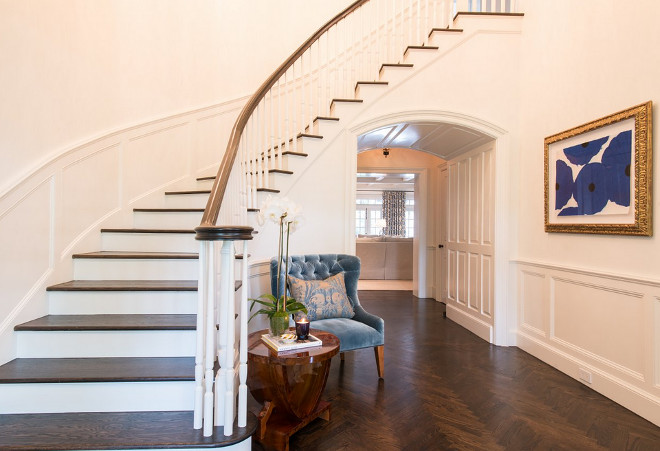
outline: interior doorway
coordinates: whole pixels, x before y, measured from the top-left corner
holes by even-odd
[[[479,120],[438,113],[438,120],[416,120],[413,113],[401,113],[397,123],[391,123],[394,116],[390,115],[380,125],[377,119],[353,129],[358,152],[389,147],[404,151],[417,150],[442,158],[445,162],[424,170],[418,180],[421,192],[426,194],[426,200],[415,198],[415,219],[421,230],[415,237],[415,262],[417,266],[414,295],[421,297],[430,297],[448,302],[447,316],[493,344],[508,344],[509,336],[507,324],[516,312],[508,306],[507,291],[508,228],[506,215],[495,215],[495,206],[509,212],[508,163],[508,138],[503,130]],[[469,163],[475,159],[469,154],[482,146],[490,146],[488,161],[491,178],[472,184],[481,165]],[[483,252],[475,240],[474,229],[482,230],[477,221],[486,217],[482,212],[479,217],[471,213],[487,208],[492,222],[488,227],[490,248]],[[452,232],[461,233],[458,242],[449,244],[446,239],[449,229],[461,214],[463,218]],[[440,191],[442,169],[446,169],[446,191]],[[478,190],[490,196],[487,203],[483,198],[477,204]],[[450,217],[442,231],[437,225]],[[357,173],[368,169],[361,165],[356,165]],[[485,288],[485,302],[479,292]],[[456,207],[455,213],[449,213],[452,204]],[[475,227],[460,229],[468,223]],[[460,179],[461,189],[453,182]],[[500,182],[494,183],[496,173]],[[483,283],[484,274],[487,280]]]

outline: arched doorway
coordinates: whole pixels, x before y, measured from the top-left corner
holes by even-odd
[[[496,126],[472,117],[443,112],[425,112],[402,113],[374,119],[354,127],[350,130],[351,138],[347,142],[354,144],[354,149],[384,147],[388,144],[431,152],[446,160],[448,164],[437,168],[437,180],[429,182],[441,189],[441,174],[444,169],[448,181],[444,189],[451,187],[451,166],[467,176],[471,175],[478,176],[479,170],[464,162],[474,158],[469,152],[483,153],[484,147],[489,147],[488,163],[490,168],[489,186],[485,186],[483,180],[472,183],[464,176],[461,183],[467,183],[460,199],[455,199],[456,203],[469,212],[475,208],[469,193],[479,186],[491,196],[492,203],[488,205],[492,219],[491,254],[476,253],[477,247],[454,248],[450,257],[446,269],[447,274],[453,267],[456,287],[448,304],[448,317],[472,331],[489,342],[500,345],[515,345],[515,336],[507,325],[515,323],[515,303],[507,297],[508,289],[509,236],[512,230],[508,214],[511,210],[508,181],[510,145],[507,133]],[[492,290],[486,297],[491,304],[485,308],[475,309],[474,293],[483,286],[474,282],[477,272],[471,272],[474,280],[470,280],[470,269],[478,268],[485,257],[492,266],[492,280],[488,281]],[[430,253],[440,245],[447,246],[437,235],[444,232],[429,233],[428,229],[418,242],[417,265],[424,271]],[[427,216],[430,211],[437,218],[437,210],[442,207],[436,204],[426,208],[427,223],[435,221]],[[426,294],[426,288],[418,284],[424,280],[421,276],[417,281],[417,294]],[[460,194],[447,192],[448,200]],[[449,210],[448,205],[443,205],[445,216]],[[450,289],[438,287],[436,291],[445,290],[450,294]],[[467,235],[462,236],[469,244],[471,237]],[[445,247],[440,253],[450,254]],[[443,260],[432,256],[435,261]]]

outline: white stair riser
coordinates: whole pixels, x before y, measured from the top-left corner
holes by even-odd
[[[102,235],[102,250],[119,251],[158,252],[198,252],[199,248],[199,242],[195,240],[195,235],[192,233],[130,233],[105,232]]]
[[[511,16],[507,17],[495,15],[463,15],[459,14],[453,26],[455,28],[463,28],[467,30],[515,32],[521,30],[523,21],[522,21],[520,16]]]
[[[193,229],[200,224],[203,212],[146,212],[138,211],[134,213],[134,227],[139,228],[155,228],[178,229]]]
[[[325,147],[326,140],[324,139],[306,137],[298,138],[299,146],[300,151],[307,154],[311,156],[316,154],[322,151]]]
[[[75,258],[74,263],[74,280],[195,280],[198,276],[198,259],[119,259],[97,258]]]
[[[393,67],[384,67],[380,72],[380,81],[387,81],[390,88],[399,84],[413,73],[416,67]]]
[[[209,195],[210,194],[205,193],[203,194],[188,194],[180,195],[182,194],[172,195],[164,195],[164,203],[165,207],[170,208],[205,208]]]
[[[52,358],[75,357],[180,357],[193,356],[195,352],[195,330],[114,330],[110,331],[17,331],[17,358]]]
[[[363,104],[368,104],[382,95],[388,90],[388,85],[359,84],[356,90],[356,98],[364,100]]]
[[[292,177],[296,177],[296,174],[299,174],[301,170],[305,167],[307,157],[295,155],[286,155],[282,160],[282,165],[281,169],[292,171],[294,172]]]
[[[444,31],[442,32],[433,32],[429,39],[429,45],[438,47],[438,54],[442,54],[446,51],[452,48],[462,40],[465,39],[465,32],[448,32]]]
[[[311,133],[320,135],[324,137],[324,141],[329,141],[329,137],[333,136],[341,130],[340,121],[318,120],[314,122],[313,132]]]
[[[193,410],[195,381],[167,381],[159,382],[151,381],[149,382],[99,382],[0,384],[0,414],[83,412],[159,411]]]
[[[439,55],[439,50],[432,50],[428,49],[424,50],[418,49],[410,49],[405,53],[404,60],[405,63],[410,63],[414,64],[416,69],[417,69],[425,65],[434,59]]]
[[[138,291],[54,291],[48,293],[49,307],[49,314],[59,315],[72,314],[195,314],[197,309],[197,291],[164,291],[160,292]]]
[[[339,117],[341,121],[344,121],[344,123],[348,123],[360,112],[364,106],[364,103],[356,102],[333,102],[330,111],[331,116],[335,117]]]

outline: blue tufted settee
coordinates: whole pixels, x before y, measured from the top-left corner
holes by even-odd
[[[379,378],[384,378],[384,322],[382,318],[366,312],[360,304],[357,293],[357,286],[360,273],[360,259],[354,255],[336,254],[310,254],[312,255],[289,256],[288,274],[294,277],[305,280],[322,280],[339,273],[343,271],[347,294],[356,314],[353,318],[330,318],[310,322],[311,327],[332,333],[340,339],[340,351],[342,358],[344,352],[363,348],[374,347]],[[273,258],[270,263],[271,291],[275,296],[277,292],[277,258]],[[282,264],[279,293],[283,292],[285,265]]]

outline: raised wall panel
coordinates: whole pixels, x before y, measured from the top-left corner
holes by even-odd
[[[0,301],[0,333],[7,325],[3,323],[9,317],[13,310],[32,289],[37,288],[36,284],[49,270],[51,262],[51,239],[52,217],[51,195],[52,183],[50,179],[45,181],[21,199],[0,217],[0,247],[4,257],[11,259],[11,265],[6,266],[0,273],[0,285],[2,289],[2,301]]]
[[[483,219],[481,223],[482,229],[482,243],[486,245],[492,245],[493,243],[494,206],[493,173],[493,153],[491,149],[482,153],[483,164],[482,162],[483,168],[482,176],[483,180],[482,185],[483,189],[482,216]]]
[[[599,357],[622,367],[640,378],[643,371],[644,330],[640,325],[644,324],[642,296],[638,293],[624,291],[605,286],[584,283],[578,280],[554,278],[554,296],[551,301],[552,323],[553,328],[552,337],[585,352]]]
[[[70,245],[72,241],[92,225],[108,214],[120,207],[120,149],[119,144],[114,144],[73,163],[62,169],[62,199],[61,214],[68,220],[62,221],[61,230],[57,237],[57,241],[62,249]]]
[[[447,253],[448,255],[448,298],[453,301],[457,301],[457,255],[456,251],[448,249]]]
[[[481,269],[480,273],[481,277],[481,294],[482,298],[481,303],[481,313],[488,317],[492,317],[493,306],[494,280],[494,269],[492,256],[486,255],[481,255]]]
[[[655,365],[655,371],[654,369],[655,376],[655,380],[654,382],[657,389],[660,389],[660,297],[655,297],[653,300],[653,306],[654,316],[653,327],[654,333],[651,334],[654,335],[654,346],[653,353]]]
[[[468,282],[468,261],[466,252],[459,251],[458,253],[457,275],[458,289],[457,301],[462,304],[467,304]]]
[[[458,196],[457,165],[453,164],[448,166],[448,182],[447,186],[448,192],[448,225],[447,229],[448,233],[448,243],[457,243],[457,214]]]
[[[469,187],[469,180],[468,176],[469,172],[469,160],[466,159],[458,162],[458,210],[457,214],[458,220],[458,242],[463,243],[467,242],[468,238],[469,216],[468,217]]]
[[[181,151],[190,147],[189,128],[188,123],[181,123],[134,138],[127,143],[125,147],[123,164],[126,198],[133,200],[156,187],[163,186],[168,183],[175,181],[181,176],[182,168],[188,167],[188,153]]]
[[[482,220],[481,216],[482,190],[482,180],[481,176],[482,170],[482,154],[479,154],[469,159],[470,165],[469,192],[469,212],[470,216],[469,223],[469,240],[471,244],[480,244],[481,240]]]
[[[197,156],[194,170],[200,170],[212,166],[220,162],[225,151],[234,122],[226,118],[233,117],[237,114],[233,111],[204,117],[199,119],[196,124],[197,130],[197,137],[195,145],[197,146]]]
[[[546,298],[546,279],[544,274],[522,270],[520,276],[520,324],[529,328],[535,332],[544,336],[547,334],[546,327],[546,304],[544,301]]]
[[[480,284],[481,280],[480,275],[480,254],[470,253],[468,255],[468,266],[469,270],[468,277],[469,283],[468,306],[473,309],[479,311],[481,302]]]

